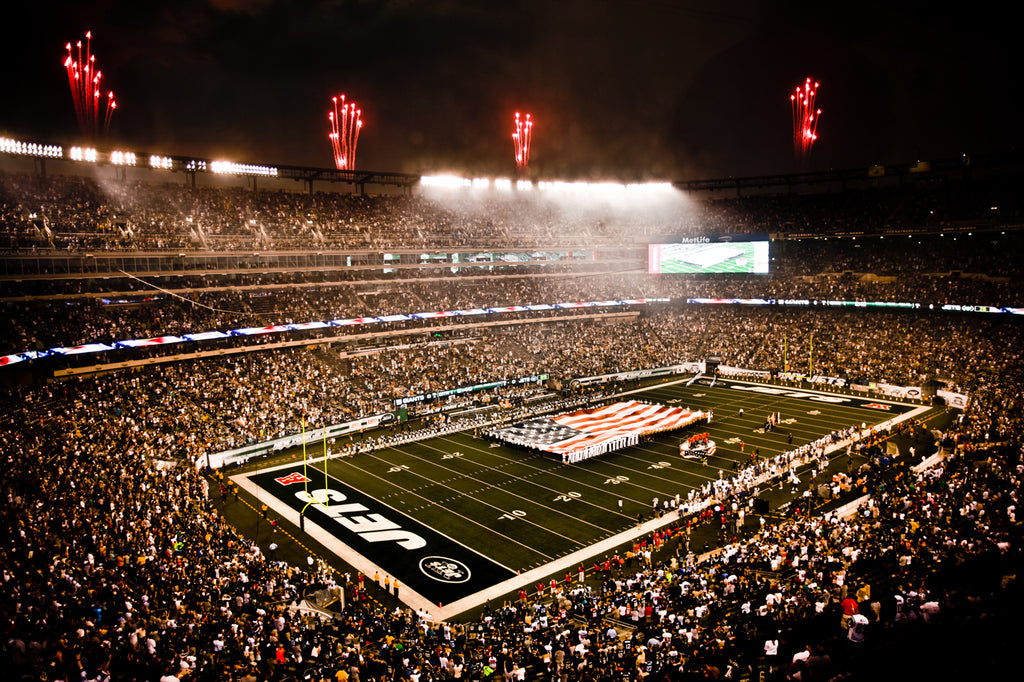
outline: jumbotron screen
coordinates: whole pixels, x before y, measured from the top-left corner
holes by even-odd
[[[692,274],[715,273],[738,274],[769,274],[769,240],[767,234],[752,235],[711,235],[696,237],[667,238],[657,243],[649,243],[649,273],[673,273]]]

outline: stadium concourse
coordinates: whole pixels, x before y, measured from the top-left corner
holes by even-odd
[[[1022,477],[1022,339],[1019,210],[1012,176],[928,185],[695,202],[685,214],[575,213],[538,202],[414,196],[380,197],[168,185],[15,171],[2,173],[4,366],[0,367],[5,532],[0,551],[5,676],[15,679],[480,679],[502,673],[506,679],[808,679],[996,675],[1011,658],[1020,596],[1021,527],[1016,516]],[[406,604],[414,588],[375,572],[363,551],[347,557],[314,532],[320,521],[283,508],[246,483],[261,476],[317,478],[300,453],[305,429],[368,422],[305,446],[332,450],[324,476],[352,486],[351,503],[421,515],[438,534],[480,532],[476,550],[530,581],[475,605]],[[635,393],[656,402],[712,410],[717,459],[706,465],[679,457],[680,431],[576,464],[488,446],[478,431]],[[645,274],[646,237],[709,231],[773,233],[772,274],[668,277]],[[526,496],[530,477],[582,477],[609,470],[543,523],[536,494],[504,546],[482,534],[493,518],[459,512],[471,500],[499,508],[498,491]],[[751,374],[739,377],[656,372],[715,355]],[[822,403],[799,408],[800,394],[857,397],[876,428]],[[228,468],[207,468],[217,454],[235,452]],[[253,449],[279,438],[290,445],[268,454]],[[489,254],[468,267],[452,254]],[[460,467],[487,465],[487,480]],[[456,310],[485,312],[457,316],[421,315]],[[712,306],[698,298],[746,300]]]

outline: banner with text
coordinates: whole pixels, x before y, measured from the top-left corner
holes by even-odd
[[[398,412],[391,412],[371,416],[345,423],[332,425],[309,430],[304,433],[300,433],[199,457],[195,463],[197,468],[207,465],[214,469],[245,462],[253,458],[300,445],[304,442],[315,444],[325,439],[358,432],[397,422]]]

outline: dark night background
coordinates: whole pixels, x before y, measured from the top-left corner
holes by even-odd
[[[535,177],[680,180],[792,172],[798,168],[792,154],[789,92],[810,74],[821,83],[817,101],[823,112],[809,171],[1004,151],[1015,145],[1019,72],[1011,5],[868,1],[857,3],[665,0],[326,0],[307,2],[284,0],[109,0],[105,2],[40,2],[20,4],[17,18],[9,14],[3,44],[4,83],[0,133],[31,141],[72,143],[79,139],[63,65],[64,45],[93,31],[93,53],[119,103],[109,142],[136,150],[253,162],[331,167],[327,114],[331,95],[344,92],[363,108],[364,127],[358,145],[357,166],[370,170],[512,174],[512,111],[531,112],[536,120],[530,166]]]

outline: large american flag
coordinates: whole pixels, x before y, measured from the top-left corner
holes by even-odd
[[[492,432],[496,437],[505,441],[557,454],[569,453],[632,435],[640,436],[680,428],[706,418],[707,414],[703,412],[636,401],[623,401],[600,407],[565,413],[549,418],[535,418]]]

